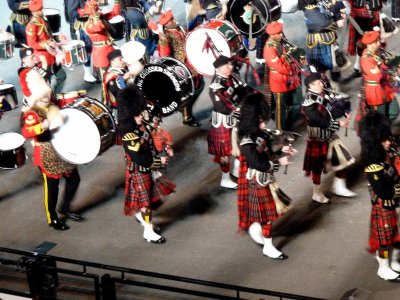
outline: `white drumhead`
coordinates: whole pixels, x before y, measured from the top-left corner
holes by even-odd
[[[130,41],[128,42],[123,44],[120,48],[122,55],[124,59],[127,64],[130,64],[140,59],[144,56],[146,51],[146,47],[141,43],[137,41]]]
[[[62,108],[61,112],[64,118],[64,124],[55,131],[53,133],[53,137],[51,143],[59,155],[69,162],[76,164],[83,164],[88,163],[95,159],[99,153],[101,144],[100,134],[96,125],[89,115],[77,109],[71,108]]]
[[[14,88],[15,90],[15,86],[12,84],[0,84],[0,90],[6,90],[4,89]]]
[[[216,59],[213,54],[211,50],[207,51],[202,51],[207,38],[207,34],[220,52],[223,56],[231,57],[231,51],[229,46],[223,35],[217,31],[212,29],[204,28],[198,28],[189,33],[186,40],[186,54],[189,61],[192,66],[200,73],[207,76],[213,76],[215,72],[215,67],[214,69],[213,63]]]
[[[9,132],[5,133],[0,133],[0,150],[6,151],[8,150],[12,150],[17,148],[24,144],[25,138],[21,135],[17,133],[12,132]]]
[[[120,15],[118,15],[114,17],[109,20],[109,22],[113,24],[123,22],[124,20],[124,18]]]
[[[80,40],[70,40],[72,41],[67,41],[62,43],[62,45],[60,45],[60,48],[65,51],[72,50],[70,49],[75,49],[81,47],[81,48],[85,46],[84,42]]]
[[[0,32],[0,41],[2,42],[6,41],[10,41],[10,42],[15,40],[14,34],[13,36],[12,34],[5,31],[4,32]]]
[[[60,15],[60,11],[58,9],[48,8],[44,8],[43,10],[43,14],[46,16],[51,15]]]

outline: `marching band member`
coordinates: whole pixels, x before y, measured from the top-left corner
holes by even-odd
[[[278,171],[280,166],[290,164],[289,159],[289,155],[293,155],[298,151],[288,146],[283,146],[282,151],[285,155],[281,157],[273,158],[272,151],[267,144],[269,141],[265,133],[266,126],[269,116],[269,107],[261,93],[254,94],[250,94],[242,101],[240,118],[238,127],[239,131],[240,149],[241,153],[240,158],[240,168],[238,182],[238,206],[239,228],[245,231],[249,231],[251,237],[258,243],[263,244],[263,255],[275,259],[284,260],[289,257],[277,249],[276,249],[272,242],[272,238],[271,234],[272,224],[283,211],[278,211],[276,203],[269,184],[273,173]],[[265,179],[261,179],[264,175]]]
[[[87,54],[87,61],[84,65],[84,81],[91,83],[96,83],[97,79],[93,75],[91,67],[91,60],[92,44],[90,39],[88,35],[85,30],[85,25],[88,19],[88,16],[85,12],[85,0],[67,0],[67,13],[69,17],[70,29],[72,39],[77,39],[83,41],[85,45],[85,49]]]
[[[391,140],[392,136],[389,123],[386,117],[378,112],[371,111],[360,121],[361,159],[368,182],[371,195],[371,203],[372,205],[370,218],[369,251],[375,255],[379,265],[377,274],[381,279],[400,282],[400,237],[397,224],[398,218],[396,211],[396,207],[398,207],[400,195],[399,171],[396,167],[396,162],[399,158],[390,154]],[[391,251],[391,259],[389,262],[389,252]]]
[[[182,104],[181,109],[183,120],[183,124],[194,127],[198,127],[202,125],[197,121],[193,115],[192,109],[195,102],[204,88],[204,81],[203,76],[194,70],[187,61],[185,50],[185,44],[186,34],[184,30],[176,21],[171,10],[168,10],[162,14],[159,19],[159,23],[164,27],[164,31],[160,31],[159,33],[158,52],[161,57],[172,57],[184,63],[191,71],[195,87],[195,91],[193,96]]]
[[[7,0],[8,6],[12,11],[10,18],[11,25],[10,26],[11,32],[15,37],[17,41],[16,47],[21,47],[22,44],[26,44],[26,25],[28,24],[31,13],[29,9],[29,1],[21,0]]]
[[[55,105],[51,103],[51,88],[44,81],[40,74],[36,72],[27,77],[27,84],[31,89],[32,93],[29,99],[29,109],[22,114],[22,135],[26,138],[32,138],[34,142],[33,160],[35,165],[39,167],[43,177],[44,191],[44,204],[48,224],[56,230],[68,230],[69,226],[65,222],[66,217],[76,221],[80,221],[84,218],[77,214],[70,212],[70,204],[74,197],[78,188],[80,181],[80,177],[76,166],[65,161],[60,157],[54,149],[51,143],[51,130],[61,126],[63,122],[63,118],[58,109]],[[59,182],[61,177],[65,177],[66,183],[64,198],[59,212],[56,211],[59,191]]]
[[[103,88],[106,99],[106,104],[110,109],[116,123],[117,129],[118,132],[117,102],[117,96],[119,92],[123,89],[129,84],[133,84],[133,76],[128,70],[122,56],[121,50],[116,49],[109,53],[107,58],[110,63],[110,66],[104,74]],[[121,140],[117,133],[116,144],[121,145]]]
[[[115,16],[119,14],[120,8],[119,0],[114,1],[113,10],[109,13],[102,15],[96,0],[89,0],[86,4],[84,9],[85,13],[89,16],[89,18],[85,25],[85,30],[89,37],[92,43],[92,50],[91,54],[93,67],[97,68],[99,71],[99,76],[102,83],[103,81],[103,76],[106,69],[108,65],[107,55],[114,50],[113,44],[113,40],[109,33],[107,28],[105,24],[102,20],[102,18],[110,19]]]
[[[148,27],[148,20],[152,14],[158,14],[161,7],[161,1],[159,6],[149,6],[148,1],[128,0],[121,0],[121,9],[124,14],[126,23],[125,25],[127,30],[126,33],[126,41],[134,40],[139,42],[146,46],[146,51],[149,57],[153,55],[154,52],[157,48],[158,36],[153,33]]]
[[[214,156],[214,162],[218,163],[222,172],[222,176],[220,184],[224,188],[237,189],[237,184],[231,180],[229,172],[230,168],[230,156],[232,156],[232,144],[231,140],[232,128],[236,125],[236,120],[233,114],[237,113],[241,99],[239,94],[246,88],[246,84],[233,72],[233,66],[228,57],[224,56],[219,56],[213,64],[215,68],[215,74],[209,87],[209,94],[213,104],[212,123],[208,138],[208,153]],[[237,169],[239,163],[235,159]],[[233,171],[234,175],[237,172]]]
[[[367,31],[372,31],[374,27],[379,27],[380,23],[379,10],[370,10],[367,6],[365,2],[354,0],[349,0],[350,8],[350,15],[365,33]],[[351,56],[356,56],[356,60],[354,66],[354,70],[353,77],[362,77],[360,62],[363,50],[360,44],[362,38],[362,34],[357,31],[354,26],[350,22],[349,27],[348,52]],[[377,0],[377,2],[381,3],[381,0]],[[362,3],[361,6],[357,3]]]
[[[50,82],[50,77],[53,73],[56,78],[56,84],[54,89],[54,93],[57,94],[61,92],[66,79],[66,74],[60,63],[58,63],[59,57],[57,51],[57,44],[53,38],[47,22],[44,18],[43,11],[43,0],[31,0],[29,4],[29,9],[32,13],[32,16],[26,28],[27,40],[27,45],[34,49],[35,55],[39,56],[43,55],[46,58],[48,79]]]
[[[220,19],[224,20],[226,16],[227,10],[228,12],[228,1],[226,0],[200,0],[200,5],[202,9],[206,11],[205,15],[207,20],[216,19]]]
[[[291,63],[291,59],[281,43],[283,39],[283,24],[279,22],[270,22],[266,28],[266,32],[269,36],[264,48],[263,57],[264,55],[265,62],[269,69],[269,83],[272,94],[273,92],[275,103],[275,121],[277,129],[287,129],[292,127],[293,123],[293,117],[296,113],[292,111],[294,106],[299,107],[297,104],[301,103],[301,95],[296,94],[296,90],[300,83],[300,79],[297,71]]]
[[[395,96],[395,90],[391,82],[390,76],[387,72],[388,68],[383,61],[379,53],[379,49],[381,45],[379,39],[380,34],[376,31],[369,31],[364,34],[361,41],[367,47],[363,52],[361,59],[361,67],[364,80],[365,92],[365,97],[366,103],[369,109],[376,110],[388,117],[389,121],[392,122],[396,119],[399,113],[399,106]]]
[[[125,151],[125,157],[127,164],[126,170],[125,193],[125,215],[131,215],[135,213],[136,218],[144,228],[143,238],[151,243],[162,244],[166,242],[165,238],[153,231],[152,215],[153,209],[161,200],[160,194],[156,186],[155,181],[152,176],[152,172],[158,170],[168,163],[168,154],[157,154],[155,149],[151,132],[144,123],[144,114],[148,113],[146,103],[140,89],[135,85],[130,85],[119,93],[117,98],[118,106],[118,119],[120,133]]]
[[[355,162],[354,159],[341,143],[339,138],[336,133],[340,127],[349,127],[350,115],[348,112],[345,119],[338,121],[334,119],[332,109],[325,97],[323,84],[321,80],[321,74],[317,73],[312,73],[304,79],[307,90],[305,98],[302,104],[302,109],[308,123],[307,128],[308,136],[303,168],[307,176],[312,175],[313,189],[313,193],[312,200],[321,203],[330,203],[329,199],[324,195],[320,188],[321,178],[322,173],[326,168],[328,157],[334,157],[342,163],[334,165],[332,158],[332,168],[335,172],[335,177],[332,189],[333,193],[339,196],[348,197],[354,197],[357,195],[346,187],[345,177],[346,173],[343,169]],[[340,153],[337,148],[333,148],[334,145],[339,145]]]

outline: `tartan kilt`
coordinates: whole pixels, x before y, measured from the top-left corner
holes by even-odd
[[[327,157],[329,142],[322,141],[315,139],[311,140],[307,139],[306,149],[304,158],[303,169],[309,176],[311,172],[315,174],[321,174],[324,169],[326,165]]]
[[[307,60],[310,65],[314,65],[319,71],[326,70],[331,70],[333,67],[332,56],[331,45],[323,45],[319,44],[312,48],[306,48],[307,58]]]
[[[141,173],[136,170],[132,171],[126,170],[125,187],[125,200],[124,211],[125,215],[133,215],[133,213],[143,207],[150,207],[156,202],[161,201],[161,197],[154,181],[150,173]]]
[[[378,205],[373,205],[371,212],[370,224],[369,245],[369,251],[374,254],[376,250],[388,249],[393,243],[400,241],[400,237],[398,228],[397,223],[397,219],[396,210],[388,210],[383,208]]]
[[[208,144],[208,153],[217,157],[231,156],[232,150],[231,136],[232,128],[226,128],[222,125],[217,128],[211,126],[211,128],[207,138]]]
[[[247,201],[243,201],[242,203],[238,202],[239,218],[239,227],[244,230],[248,230],[249,227],[252,223],[257,222],[264,224],[270,221],[274,221],[278,218],[278,214],[276,208],[269,186],[262,186],[257,183],[255,178],[248,181],[248,190]]]

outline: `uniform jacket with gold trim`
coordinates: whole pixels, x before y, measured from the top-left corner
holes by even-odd
[[[129,71],[125,68],[110,68],[104,73],[103,89],[105,92],[106,97],[107,101],[111,106],[111,107],[116,108],[117,106],[116,98],[119,91],[127,86],[127,83],[123,77],[126,72]]]
[[[27,43],[29,47],[33,48],[36,55],[43,55],[46,59],[48,66],[55,64],[55,57],[47,51],[46,47],[49,42],[53,40],[52,35],[47,22],[41,17],[33,16],[27,25],[26,29],[26,33]]]
[[[299,86],[300,82],[299,76],[295,70],[285,59],[284,55],[287,51],[283,48],[281,43],[278,43],[268,38],[263,51],[263,55],[264,59],[270,70],[269,75],[270,88],[272,92],[285,92],[290,91],[295,89]]]
[[[19,0],[7,0],[8,4],[8,6],[12,11],[12,13],[10,17],[10,21],[15,21],[21,24],[27,24],[31,15],[31,14],[28,8],[29,6],[29,1]]]
[[[387,67],[379,56],[376,55],[365,49],[361,58],[360,62],[363,76],[364,80],[366,101],[368,105],[381,105],[388,102],[391,102],[395,96],[395,91],[388,75],[387,71]]]
[[[317,5],[307,5],[304,11],[305,23],[307,27],[308,33],[306,37],[306,43],[309,48],[313,48],[319,44],[324,45],[330,45],[336,42],[336,31],[338,27],[336,22],[332,19],[328,17],[327,13],[322,13]]]

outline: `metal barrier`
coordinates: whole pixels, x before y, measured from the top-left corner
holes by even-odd
[[[17,267],[15,271],[24,271],[26,274],[29,291],[13,291],[9,289],[0,288],[1,292],[38,299],[57,299],[57,287],[59,283],[59,275],[62,274],[86,278],[93,280],[94,290],[94,296],[96,300],[117,300],[116,284],[141,287],[146,288],[212,299],[245,299],[240,297],[244,294],[257,295],[257,299],[263,299],[259,296],[272,296],[280,299],[321,300],[323,299],[261,289],[257,289],[190,278],[121,267],[48,255],[39,253],[0,247],[0,253],[6,253],[21,256],[18,260],[14,260],[0,257],[0,266],[13,266]],[[168,285],[157,283],[146,282],[126,277],[127,274],[146,277],[153,280],[167,281],[172,282],[172,285]],[[176,286],[183,283],[197,286],[197,290]],[[70,269],[57,267],[57,264],[67,264],[72,265]],[[97,272],[88,272],[88,268],[97,269]],[[80,272],[72,269],[77,267],[82,268]],[[209,290],[221,290],[221,292],[212,292]]]

